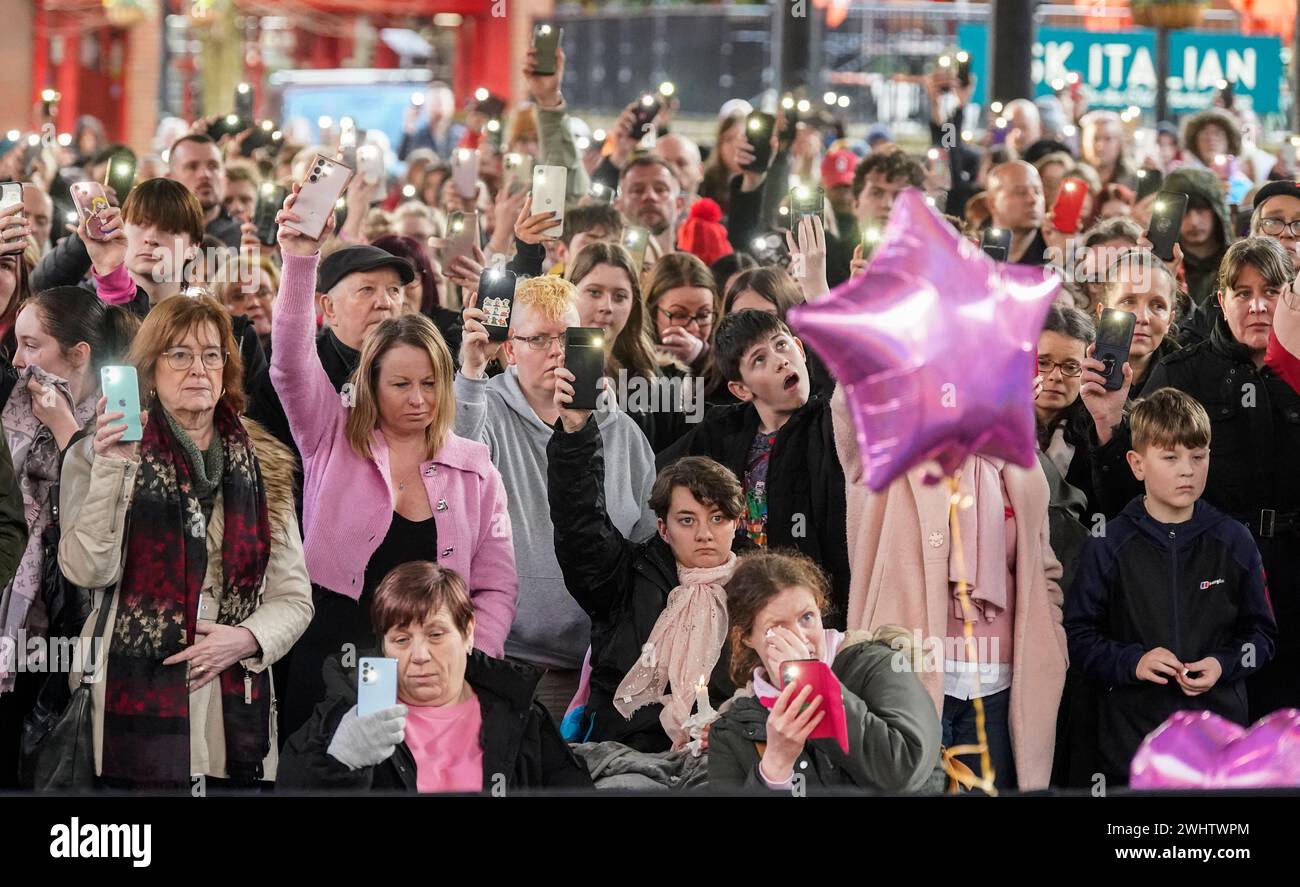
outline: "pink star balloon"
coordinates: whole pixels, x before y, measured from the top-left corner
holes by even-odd
[[[1187,788],[1238,789],[1300,787],[1300,709],[1276,710],[1247,729],[1207,711],[1184,711],[1175,713],[1143,740],[1131,763],[1130,789],[1183,789]]]
[[[1029,467],[1035,464],[1035,420],[1032,403],[1038,338],[1048,309],[1060,289],[1059,277],[1047,269],[994,262],[972,243],[961,236],[912,188],[899,195],[878,247],[864,275],[840,285],[821,300],[789,311],[790,326],[823,360],[844,388],[854,419],[868,486],[877,492],[914,466],[933,460],[950,476],[970,454],[980,454]]]

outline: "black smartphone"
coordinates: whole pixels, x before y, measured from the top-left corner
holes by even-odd
[[[957,62],[956,75],[959,85],[964,88],[969,86],[971,82],[971,76],[970,55],[964,51],[957,53],[956,58]]]
[[[654,120],[661,110],[661,103],[654,93],[643,92],[634,106],[634,118],[631,128],[631,138],[638,141],[643,138],[653,125]]]
[[[501,267],[494,267],[483,270],[480,276],[477,300],[478,307],[483,311],[485,316],[483,322],[491,342],[505,342],[509,337],[510,320],[517,281],[517,273]]]
[[[134,153],[129,149],[123,149],[112,153],[106,166],[105,179],[104,184],[112,188],[120,205],[124,201],[134,185],[136,174],[137,159]]]
[[[1115,392],[1123,387],[1123,364],[1128,360],[1136,317],[1133,313],[1117,309],[1106,308],[1098,321],[1094,357],[1104,363],[1106,380],[1103,387]]]
[[[259,185],[258,198],[253,220],[260,244],[273,247],[277,242],[278,228],[276,221],[276,215],[283,205],[288,195],[288,189],[272,182],[266,182]]]
[[[791,231],[797,231],[800,220],[806,216],[817,216],[825,228],[824,208],[825,204],[824,188],[801,185],[790,190],[788,199],[789,213],[786,217]]]
[[[1235,99],[1235,81],[1228,80],[1219,92],[1224,105],[1224,109],[1230,111],[1234,109]]]
[[[574,394],[570,407],[574,409],[594,410],[597,406],[605,359],[604,342],[605,331],[601,328],[570,327],[565,332],[565,367],[576,377],[573,382]]]
[[[1165,261],[1173,261],[1173,247],[1180,237],[1181,226],[1188,202],[1188,194],[1161,190],[1157,195],[1152,208],[1151,220],[1146,236],[1152,244],[1152,250],[1155,255]]]
[[[214,141],[218,141],[224,137],[238,134],[246,128],[245,123],[237,114],[231,113],[219,117],[209,126],[208,135]]]
[[[775,119],[773,115],[758,111],[753,111],[747,116],[745,124],[745,135],[751,145],[754,155],[754,161],[750,164],[741,168],[746,170],[760,172],[766,171],[771,157],[771,146],[770,141],[775,125]]]
[[[1139,201],[1159,191],[1163,183],[1163,174],[1161,170],[1155,169],[1141,169],[1136,172],[1137,184],[1137,200]]]
[[[1012,233],[1009,228],[990,227],[983,230],[981,237],[980,245],[984,252],[996,261],[1007,261],[1011,244]]]
[[[557,67],[557,58],[556,51],[563,37],[563,29],[549,24],[537,24],[533,30],[533,46],[537,51],[535,73],[545,75],[552,75],[556,73]]]

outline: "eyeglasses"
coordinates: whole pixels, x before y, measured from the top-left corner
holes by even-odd
[[[689,325],[692,321],[701,327],[707,326],[713,321],[714,315],[713,311],[706,309],[694,315],[680,310],[667,311],[663,309],[656,309],[666,317],[671,325],[684,327]]]
[[[1038,357],[1037,366],[1041,375],[1045,377],[1051,374],[1053,370],[1059,368],[1063,377],[1076,377],[1081,375],[1083,367],[1079,362],[1071,360],[1059,363],[1045,357]]]
[[[190,369],[197,354],[186,348],[173,348],[163,353],[170,368],[176,371],[185,371]],[[201,352],[202,365],[205,369],[214,370],[224,367],[228,360],[229,355],[227,351],[216,349],[207,349]]]
[[[565,335],[546,336],[541,334],[527,337],[521,336],[512,336],[515,341],[526,343],[531,350],[538,351],[542,351],[549,350],[552,342],[558,342],[561,350],[565,350]]]
[[[1269,236],[1278,237],[1285,230],[1291,238],[1300,238],[1300,219],[1289,222],[1276,218],[1262,218],[1259,224],[1261,232]]]

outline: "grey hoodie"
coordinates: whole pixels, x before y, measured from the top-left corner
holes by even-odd
[[[590,640],[590,619],[568,592],[554,550],[554,530],[549,511],[546,447],[553,433],[527,402],[513,368],[490,379],[471,379],[458,372],[453,385],[457,402],[455,434],[487,444],[506,489],[519,583],[515,617],[505,648],[506,655],[538,665],[566,669],[579,669]],[[618,410],[595,412],[604,445],[606,509],[612,524],[629,540],[640,542],[655,533],[657,520],[647,504],[656,474],[654,455],[643,433],[630,417]]]

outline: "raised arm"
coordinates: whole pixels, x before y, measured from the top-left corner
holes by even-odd
[[[270,376],[283,407],[297,447],[305,460],[311,457],[328,437],[337,422],[343,421],[345,407],[321,364],[315,345],[314,301],[320,240],[311,240],[284,224],[298,219],[291,209],[299,189],[297,185],[278,216],[280,245],[283,258],[282,276],[272,324],[272,354]],[[333,226],[332,215],[321,240],[328,238]]]

